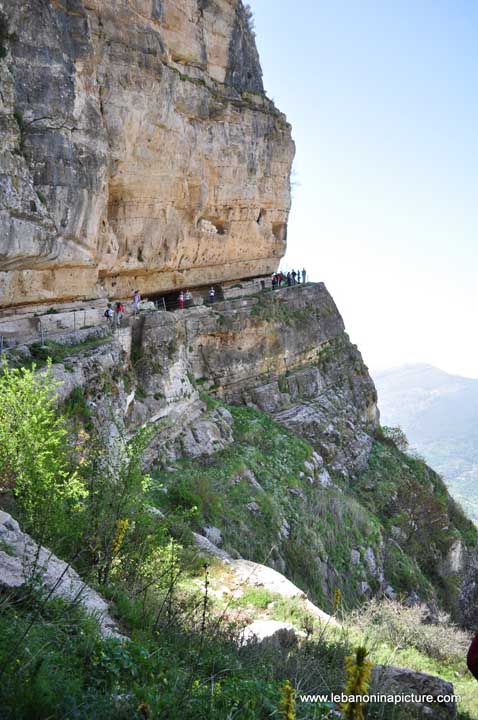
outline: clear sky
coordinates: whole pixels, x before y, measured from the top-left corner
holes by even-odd
[[[358,344],[371,370],[414,362],[428,362],[450,372],[478,377],[478,0],[251,0],[266,90],[291,122],[297,147],[288,251],[284,265],[307,267],[313,280],[323,280],[336,300],[352,340]]]

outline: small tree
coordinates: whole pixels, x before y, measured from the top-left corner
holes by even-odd
[[[67,440],[67,431],[62,417],[57,414],[55,403],[55,393],[57,386],[52,377],[49,363],[45,372],[35,372],[35,368],[9,369],[5,362],[0,369],[0,490],[13,490],[24,527],[42,542],[60,536],[68,521],[69,512],[80,509],[86,494],[85,487],[71,464]]]

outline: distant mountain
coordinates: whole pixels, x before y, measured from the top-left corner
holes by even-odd
[[[404,366],[373,374],[378,393],[382,424],[392,426],[400,425],[405,432],[411,444],[444,478],[454,497],[459,500],[470,517],[478,522],[478,380],[449,374],[430,365],[418,364]]]

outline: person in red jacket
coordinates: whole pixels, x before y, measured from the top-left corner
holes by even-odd
[[[476,633],[469,648],[467,656],[467,664],[468,668],[474,677],[478,680],[478,633]]]

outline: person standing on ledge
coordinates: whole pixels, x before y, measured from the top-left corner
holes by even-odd
[[[115,310],[115,324],[118,328],[121,326],[121,322],[123,318],[125,310],[124,304],[120,301],[116,303]]]
[[[109,325],[112,326],[113,324],[113,319],[114,315],[111,303],[108,303],[106,309],[104,313],[104,316],[107,320]]]
[[[213,304],[215,299],[215,289],[212,285],[209,290],[209,300],[210,304]]]
[[[305,284],[306,282],[306,270],[307,269],[303,268],[302,273],[302,283]]]
[[[135,290],[133,297],[133,310],[135,315],[139,313],[141,298],[139,291],[140,290]]]
[[[179,294],[178,303],[179,301],[179,309],[184,309],[185,305],[185,296],[183,290],[181,290]]]
[[[277,278],[276,274],[273,274],[272,277],[272,290],[275,290],[276,288],[277,282]]]
[[[186,289],[185,294],[185,307],[188,308],[192,307],[193,302],[193,298],[192,294],[189,289]]]
[[[291,274],[292,281],[292,285],[294,285],[296,284],[296,280],[297,274],[294,269]]]

